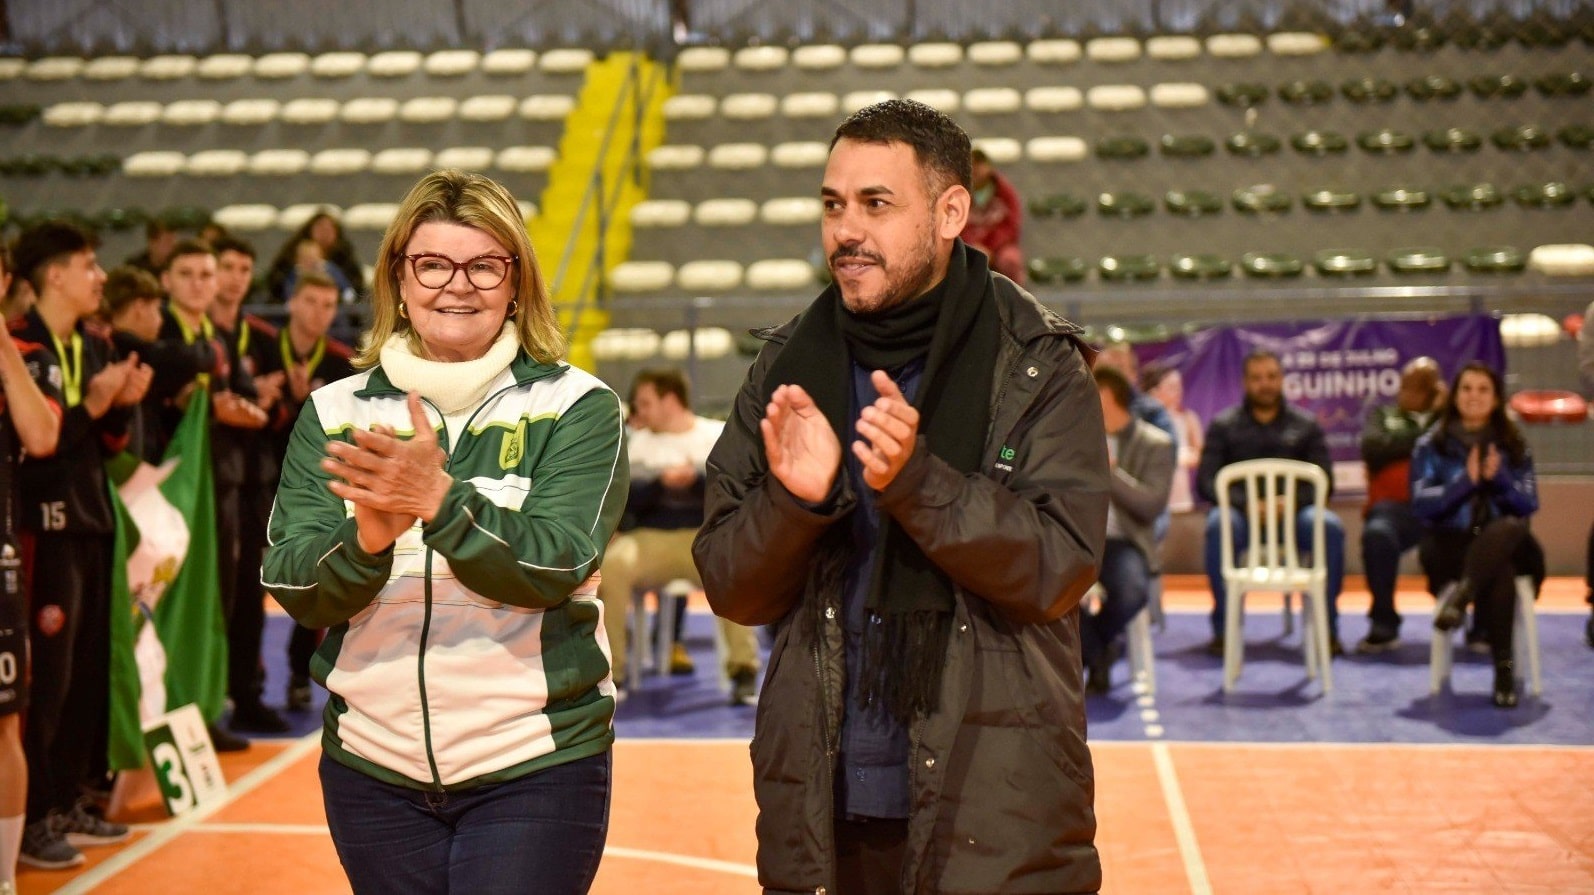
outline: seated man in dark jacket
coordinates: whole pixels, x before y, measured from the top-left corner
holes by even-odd
[[[1312,415],[1288,404],[1283,396],[1283,370],[1277,354],[1259,349],[1247,356],[1244,363],[1244,401],[1216,416],[1208,428],[1196,477],[1200,497],[1216,505],[1215,479],[1220,470],[1231,463],[1264,458],[1289,459],[1313,463],[1329,473],[1332,485],[1332,466],[1323,430]],[[1221,511],[1215,505],[1207,517],[1204,563],[1215,601],[1211,621],[1214,638],[1207,650],[1214,655],[1223,655],[1223,629],[1226,601],[1221,566]],[[1332,511],[1324,511],[1330,653],[1336,656],[1344,654],[1338,635],[1336,602],[1343,582],[1344,533],[1341,521]],[[1299,550],[1311,550],[1314,495],[1309,487],[1297,492]],[[1232,532],[1236,554],[1243,550],[1247,539],[1247,506],[1243,489],[1237,487],[1231,494]]]

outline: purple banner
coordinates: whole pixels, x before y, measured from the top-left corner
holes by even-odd
[[[1285,372],[1284,389],[1286,400],[1313,413],[1324,429],[1334,465],[1336,491],[1347,493],[1365,491],[1365,475],[1359,452],[1360,434],[1367,408],[1395,402],[1402,365],[1414,358],[1427,355],[1438,361],[1447,381],[1463,363],[1479,359],[1504,373],[1505,354],[1497,319],[1486,314],[1409,320],[1374,320],[1309,321],[1210,328],[1163,342],[1135,345],[1136,356],[1142,368],[1154,362],[1177,369],[1183,379],[1183,408],[1198,418],[1203,429],[1218,412],[1238,404],[1243,396],[1243,359],[1255,349],[1266,349],[1278,354]]]

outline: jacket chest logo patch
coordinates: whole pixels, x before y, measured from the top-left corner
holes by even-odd
[[[1012,472],[1013,468],[1012,464],[1016,457],[1016,450],[1004,444],[998,452],[998,461],[995,465],[995,469],[1006,472]]]
[[[500,445],[498,461],[500,468],[507,471],[517,468],[525,457],[526,445],[527,421],[522,418],[513,431],[504,431]]]

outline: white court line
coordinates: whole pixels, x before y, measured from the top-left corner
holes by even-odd
[[[263,763],[231,785],[222,799],[200,807],[180,817],[164,823],[153,829],[147,837],[141,839],[56,891],[62,895],[77,895],[88,892],[162,847],[179,836],[199,826],[207,819],[279,774],[305,755],[319,748],[323,733],[318,729],[294,742],[277,755]]]
[[[1212,895],[1212,889],[1196,839],[1192,822],[1183,798],[1168,746],[1165,742],[1158,742],[1151,745],[1152,754],[1180,853],[1184,864],[1192,895]]]

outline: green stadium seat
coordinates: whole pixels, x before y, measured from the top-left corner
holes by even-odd
[[[89,159],[78,156],[60,158],[55,168],[64,176],[71,178],[80,178],[88,175]]]
[[[1523,20],[1517,27],[1515,37],[1524,47],[1535,48],[1556,48],[1564,46],[1573,36],[1571,29],[1560,22],[1536,18]]]
[[[11,125],[16,126],[25,125],[40,117],[42,113],[42,106],[38,104],[25,103],[0,104],[0,125]]]
[[[1103,280],[1114,282],[1134,281],[1155,279],[1160,276],[1161,266],[1156,256],[1149,254],[1114,254],[1102,257],[1098,263],[1098,272]]]
[[[1281,147],[1281,141],[1273,135],[1256,131],[1240,131],[1226,139],[1225,146],[1231,154],[1256,158],[1277,153]]]
[[[1135,218],[1151,214],[1155,209],[1155,202],[1144,195],[1132,192],[1104,192],[1098,195],[1096,204],[1099,214],[1106,217]]]
[[[1482,137],[1475,132],[1464,128],[1454,127],[1441,130],[1430,130],[1423,135],[1423,142],[1433,152],[1451,153],[1470,152],[1477,151],[1482,145]]]
[[[1409,152],[1415,147],[1415,140],[1407,133],[1387,128],[1359,133],[1356,142],[1362,150],[1374,154],[1391,155]]]
[[[1183,217],[1193,218],[1220,214],[1224,206],[1223,199],[1218,195],[1210,192],[1195,190],[1169,190],[1164,197],[1164,205],[1168,212]]]
[[[1354,103],[1362,104],[1374,102],[1381,103],[1391,102],[1398,96],[1399,90],[1395,83],[1383,78],[1364,77],[1348,79],[1341,83],[1340,90],[1346,99]]]
[[[1334,46],[1337,51],[1346,54],[1366,54],[1375,52],[1384,46],[1384,38],[1382,33],[1367,28],[1349,27],[1334,39]]]
[[[1557,133],[1557,138],[1568,148],[1583,150],[1589,149],[1594,143],[1594,127],[1578,124],[1572,124],[1562,127]]]
[[[1527,82],[1512,74],[1484,74],[1475,76],[1468,81],[1468,86],[1474,95],[1481,99],[1501,98],[1506,99],[1514,99],[1523,95],[1527,89]]]
[[[143,226],[148,220],[148,216],[143,210],[136,208],[117,208],[113,207],[102,211],[97,217],[98,224],[100,229],[116,232],[123,232],[133,230]]]
[[[1373,204],[1381,210],[1406,212],[1426,209],[1431,203],[1431,198],[1427,190],[1417,187],[1401,186],[1377,191],[1372,198]]]
[[[1439,75],[1430,75],[1409,80],[1405,85],[1408,95],[1418,101],[1439,100],[1453,100],[1460,96],[1462,89],[1460,84],[1453,79]]]
[[[1130,135],[1117,135],[1100,138],[1096,143],[1096,155],[1100,158],[1112,160],[1132,160],[1145,157],[1149,152],[1149,144],[1141,137]]]
[[[113,153],[104,153],[94,156],[90,156],[85,159],[87,166],[86,172],[90,176],[108,176],[119,172],[121,168],[121,157]]]
[[[161,221],[174,229],[180,230],[197,231],[210,223],[211,217],[209,210],[198,206],[184,205],[170,207],[161,213],[159,217]]]
[[[1344,153],[1348,148],[1348,142],[1344,136],[1332,131],[1312,130],[1291,136],[1291,144],[1299,153],[1321,157],[1332,154]]]
[[[1181,279],[1198,280],[1207,280],[1229,277],[1232,271],[1233,263],[1221,255],[1205,253],[1178,253],[1171,257],[1169,269],[1173,276]]]
[[[1516,272],[1525,269],[1527,261],[1525,254],[1513,246],[1487,246],[1470,249],[1463,255],[1462,262],[1467,270],[1478,273],[1493,273]]]
[[[1068,193],[1059,193],[1033,199],[1027,204],[1032,217],[1043,218],[1057,217],[1066,218],[1077,217],[1085,212],[1088,206],[1086,202]]]
[[[1447,187],[1440,193],[1442,201],[1452,210],[1461,211],[1478,211],[1496,208],[1502,204],[1503,198],[1498,189],[1491,183],[1484,182],[1473,184],[1460,184]]]
[[[1469,50],[1488,51],[1497,50],[1510,42],[1510,35],[1505,31],[1487,24],[1480,24],[1457,28],[1451,39],[1456,46]]]
[[[1260,105],[1265,102],[1269,94],[1267,87],[1262,84],[1251,82],[1236,82],[1220,86],[1216,91],[1216,95],[1220,103],[1231,107],[1248,108]]]
[[[1550,135],[1543,129],[1535,125],[1504,126],[1491,134],[1491,140],[1499,149],[1509,151],[1529,151],[1547,148],[1551,143]]]
[[[1441,248],[1434,247],[1405,247],[1392,250],[1386,255],[1386,262],[1392,271],[1403,274],[1444,272],[1450,268],[1450,260]]]
[[[1286,278],[1299,276],[1304,271],[1304,264],[1298,256],[1285,252],[1248,252],[1241,257],[1240,262],[1241,267],[1248,276],[1259,278]]]
[[[1215,144],[1212,139],[1203,135],[1187,135],[1165,134],[1159,140],[1161,154],[1168,157],[1181,158],[1198,158],[1210,156],[1215,150]]]
[[[1331,187],[1324,187],[1305,192],[1302,197],[1302,206],[1312,211],[1329,213],[1354,211],[1360,207],[1362,201],[1360,195],[1353,191]]]
[[[1397,48],[1410,52],[1432,52],[1443,46],[1447,41],[1445,33],[1432,25],[1416,25],[1408,21],[1404,27],[1395,30],[1391,40]]]
[[[1590,79],[1579,72],[1546,74],[1536,79],[1534,85],[1543,96],[1550,97],[1580,97],[1588,94],[1591,87]]]
[[[1513,197],[1519,205],[1529,208],[1539,208],[1544,209],[1570,207],[1576,201],[1576,192],[1565,182],[1553,181],[1522,186],[1513,191]]]
[[[1029,275],[1034,282],[1044,284],[1063,282],[1073,282],[1083,279],[1089,270],[1089,265],[1083,258],[1067,256],[1034,257],[1027,264]]]
[[[1285,102],[1294,105],[1321,105],[1330,102],[1334,95],[1334,88],[1327,81],[1301,79],[1284,83],[1278,87],[1278,95]]]
[[[1283,213],[1289,210],[1292,205],[1290,195],[1269,184],[1262,184],[1235,190],[1232,195],[1232,203],[1237,210],[1248,214]]]
[[[1361,249],[1326,249],[1314,253],[1314,266],[1321,276],[1346,276],[1369,275],[1375,273],[1378,265],[1377,259],[1371,253]]]

